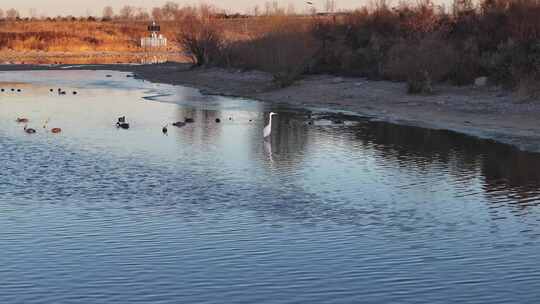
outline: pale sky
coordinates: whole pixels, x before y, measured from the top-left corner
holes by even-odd
[[[4,10],[11,8],[16,8],[24,16],[28,16],[30,9],[35,9],[38,15],[56,16],[57,15],[81,15],[85,16],[89,13],[93,15],[100,16],[104,7],[109,5],[113,7],[117,10],[124,5],[150,8],[156,6],[162,6],[167,0],[0,0],[0,8]],[[265,0],[207,0],[202,2],[215,5],[223,9],[236,12],[247,12],[248,8],[252,8],[257,4],[263,7]],[[352,8],[360,6],[370,0],[336,0],[337,7],[340,9]],[[277,2],[282,6],[287,7],[289,3],[293,4],[298,12],[302,12],[307,8],[305,0],[282,0]],[[318,10],[323,10],[324,6],[325,0],[310,0],[316,5]],[[174,2],[181,4],[196,4],[202,1],[192,0],[179,0]]]

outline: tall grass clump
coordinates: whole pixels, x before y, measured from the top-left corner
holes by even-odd
[[[223,26],[234,24],[234,22],[226,22],[211,15],[202,15],[194,11],[192,15],[182,20],[179,25],[182,29],[178,35],[177,40],[185,54],[191,58],[195,66],[217,66],[247,70],[259,70],[272,73],[275,85],[282,87],[290,85],[302,75],[308,71],[316,50],[317,42],[310,32],[311,28],[311,23],[296,17],[281,15],[254,17],[240,26]]]
[[[273,75],[274,83],[281,88],[289,85],[306,73],[310,71],[314,56],[317,50],[317,42],[310,34],[308,25],[300,23],[293,18],[283,17],[264,17],[268,19],[261,22],[272,23],[272,27],[267,31],[262,33],[254,33],[244,39],[240,39],[232,42],[227,45],[225,63],[227,66],[244,69],[255,69],[268,72]]]

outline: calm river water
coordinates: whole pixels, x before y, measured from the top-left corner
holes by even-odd
[[[316,122],[308,125],[307,111],[268,105],[248,100],[203,96],[193,89],[153,84],[108,71],[0,72],[0,86],[8,90],[0,94],[0,303],[535,303],[540,296],[540,156],[451,133],[347,118],[344,124],[334,124],[315,114]],[[271,110],[277,112],[271,144],[262,141],[262,130]],[[164,124],[190,117],[196,122],[180,129],[169,126],[168,137],[160,132]],[[15,121],[16,117],[27,117],[37,134],[27,136]],[[132,125],[130,130],[117,130],[113,123],[124,114]],[[64,133],[54,135],[41,128],[46,119],[50,128],[61,127]],[[61,96],[49,89],[63,88],[68,94]]]

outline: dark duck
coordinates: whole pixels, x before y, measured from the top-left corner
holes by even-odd
[[[117,128],[125,129],[129,129],[130,127],[129,123],[126,122],[126,120],[125,116],[121,116],[123,117],[119,117],[117,122],[116,124]]]
[[[24,127],[24,131],[28,134],[32,134],[36,133],[36,130],[32,128],[28,128],[26,124]]]

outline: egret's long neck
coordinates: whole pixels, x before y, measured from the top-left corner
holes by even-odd
[[[269,124],[270,130],[272,126],[272,121],[273,115],[270,115]]]

